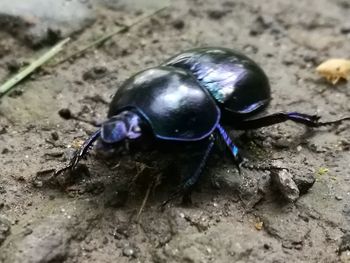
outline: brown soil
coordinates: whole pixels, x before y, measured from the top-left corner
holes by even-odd
[[[349,122],[333,128],[309,130],[290,122],[261,129],[247,135],[239,135],[238,142],[247,158],[255,162],[264,162],[277,159],[298,178],[317,177],[312,188],[294,203],[283,201],[280,194],[268,182],[269,174],[244,169],[240,176],[230,161],[217,154],[211,160],[190,206],[182,206],[178,199],[162,212],[157,208],[170,192],[174,181],[168,180],[152,192],[138,222],[137,215],[150,182],[162,172],[174,178],[188,158],[170,160],[175,156],[155,153],[124,155],[116,160],[105,160],[93,151],[77,172],[69,177],[52,178],[50,170],[62,167],[72,155],[73,147],[96,129],[90,124],[75,120],[65,120],[58,115],[60,109],[67,108],[74,114],[86,120],[97,121],[104,120],[110,98],[125,79],[141,70],[158,64],[168,57],[188,48],[204,46],[221,46],[240,50],[255,60],[263,67],[270,79],[273,92],[273,101],[267,112],[296,111],[321,115],[326,121],[350,114],[349,84],[344,82],[334,88],[315,74],[315,66],[329,57],[349,58],[350,51],[348,26],[350,10],[349,1],[340,0],[280,1],[276,0],[228,1],[189,1],[181,0],[162,13],[75,60],[53,67],[47,67],[20,84],[10,95],[2,98],[0,105],[0,262],[303,262],[350,262],[350,239],[346,233],[350,231],[350,166],[349,149],[350,141]],[[120,9],[98,8],[97,22],[75,38],[82,44],[100,35],[115,29],[116,25],[129,23],[139,16],[137,4]],[[0,79],[5,80],[10,74],[8,65],[24,62],[35,53],[7,33],[0,32]],[[156,8],[158,1],[151,1],[146,9]]]

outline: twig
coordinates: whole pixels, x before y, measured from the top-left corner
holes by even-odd
[[[66,38],[53,47],[36,60],[31,63],[31,64],[0,86],[0,98],[12,89],[18,83],[37,69],[61,51],[63,47],[70,39]]]
[[[98,46],[102,44],[106,41],[111,38],[115,35],[127,32],[130,28],[135,26],[135,25],[139,24],[145,20],[156,15],[157,14],[168,8],[168,6],[165,6],[149,14],[142,17],[129,25],[125,25],[122,29],[118,29],[106,35],[102,36],[96,40],[82,47],[78,50],[70,54],[58,61],[52,64],[52,66],[55,66],[75,57],[80,54],[93,47]]]
[[[153,192],[160,183],[160,179],[162,175],[161,173],[158,173],[157,177],[153,180],[153,182],[149,184],[147,191],[144,198],[137,215],[136,222],[139,223],[140,223],[140,221],[141,215],[149,197],[150,191],[153,190]]]
[[[153,183],[150,183],[145,195],[145,196],[138,212],[136,220],[138,224],[139,223],[141,214],[145,206],[149,196],[151,190],[153,185]]]

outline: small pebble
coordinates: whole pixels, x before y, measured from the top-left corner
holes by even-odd
[[[123,255],[128,257],[132,257],[136,254],[135,253],[134,249],[130,247],[127,247],[123,249]]]
[[[25,176],[20,175],[22,176],[18,176],[17,179],[16,177],[17,181],[21,182],[25,182],[26,181],[24,177]]]
[[[7,154],[9,151],[9,149],[8,148],[4,148],[1,153],[3,154]]]
[[[72,114],[70,110],[71,109],[65,108],[61,109],[58,112],[58,113],[62,118],[67,120],[72,118]]]
[[[51,133],[51,138],[56,141],[59,139],[59,136],[57,132],[55,131]]]
[[[18,72],[18,71],[21,67],[21,63],[17,62],[19,61],[13,60],[11,60],[6,63],[7,68],[10,73],[14,73]]]
[[[184,28],[185,24],[185,23],[184,21],[180,19],[177,19],[172,22],[172,26],[176,29],[180,30]]]
[[[7,192],[4,188],[4,187],[0,185],[0,194],[5,194]]]
[[[8,133],[7,132],[7,128],[6,127],[2,127],[0,130],[0,135]]]
[[[341,196],[337,196],[339,195],[335,196],[335,199],[339,201],[343,199],[343,197]]]
[[[84,73],[82,77],[84,81],[91,80],[95,80],[99,79],[103,77],[108,73],[108,69],[106,67],[102,66],[95,66],[93,67]]]
[[[225,10],[208,10],[208,12],[207,13],[209,18],[216,20],[220,19],[227,14],[227,11]]]
[[[30,228],[26,228],[23,233],[24,236],[28,236],[28,235],[32,234],[33,230]]]
[[[340,29],[340,33],[345,34],[349,34],[350,32],[350,24],[349,24],[342,26]]]
[[[302,248],[302,244],[297,244],[293,247],[297,250],[301,250]]]
[[[9,95],[8,96],[12,98],[16,98],[22,95],[23,94],[23,90],[21,89],[16,89],[12,91],[11,91]]]

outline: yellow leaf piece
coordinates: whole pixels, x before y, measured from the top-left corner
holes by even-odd
[[[329,169],[325,167],[320,167],[317,173],[319,174],[317,175],[326,175],[324,174],[328,173]]]
[[[350,60],[344,59],[333,58],[328,60],[327,60],[319,65],[316,69],[316,72],[327,79],[327,81],[331,82],[334,86],[335,85],[342,79],[346,80],[350,80]]]
[[[257,230],[260,231],[261,230],[263,226],[263,222],[261,221],[256,223],[254,224],[256,225],[254,225]]]
[[[75,139],[72,143],[72,145],[71,145],[73,149],[77,150],[83,145],[84,141],[80,139]]]

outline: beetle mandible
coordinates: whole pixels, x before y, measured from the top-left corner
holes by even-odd
[[[238,168],[242,160],[238,148],[230,138],[227,132],[222,125],[227,125],[236,130],[244,130],[255,129],[279,123],[289,120],[311,127],[318,127],[327,125],[338,124],[345,120],[350,120],[350,117],[344,118],[329,122],[319,122],[319,116],[295,112],[281,112],[257,118],[251,118],[267,107],[271,99],[269,80],[263,70],[252,60],[239,52],[225,48],[209,47],[185,51],[169,59],[158,67],[150,68],[135,74],[124,82],[115,94],[110,104],[107,119],[96,132],[89,137],[75,154],[69,165],[58,172],[68,169],[74,169],[79,162],[85,155],[94,142],[98,140],[107,148],[125,140],[134,140],[142,137],[146,131],[150,131],[155,140],[173,143],[186,142],[199,142],[204,145],[201,160],[193,173],[184,181],[179,189],[167,201],[190,192],[200,177],[217,138],[222,138],[229,150]]]

